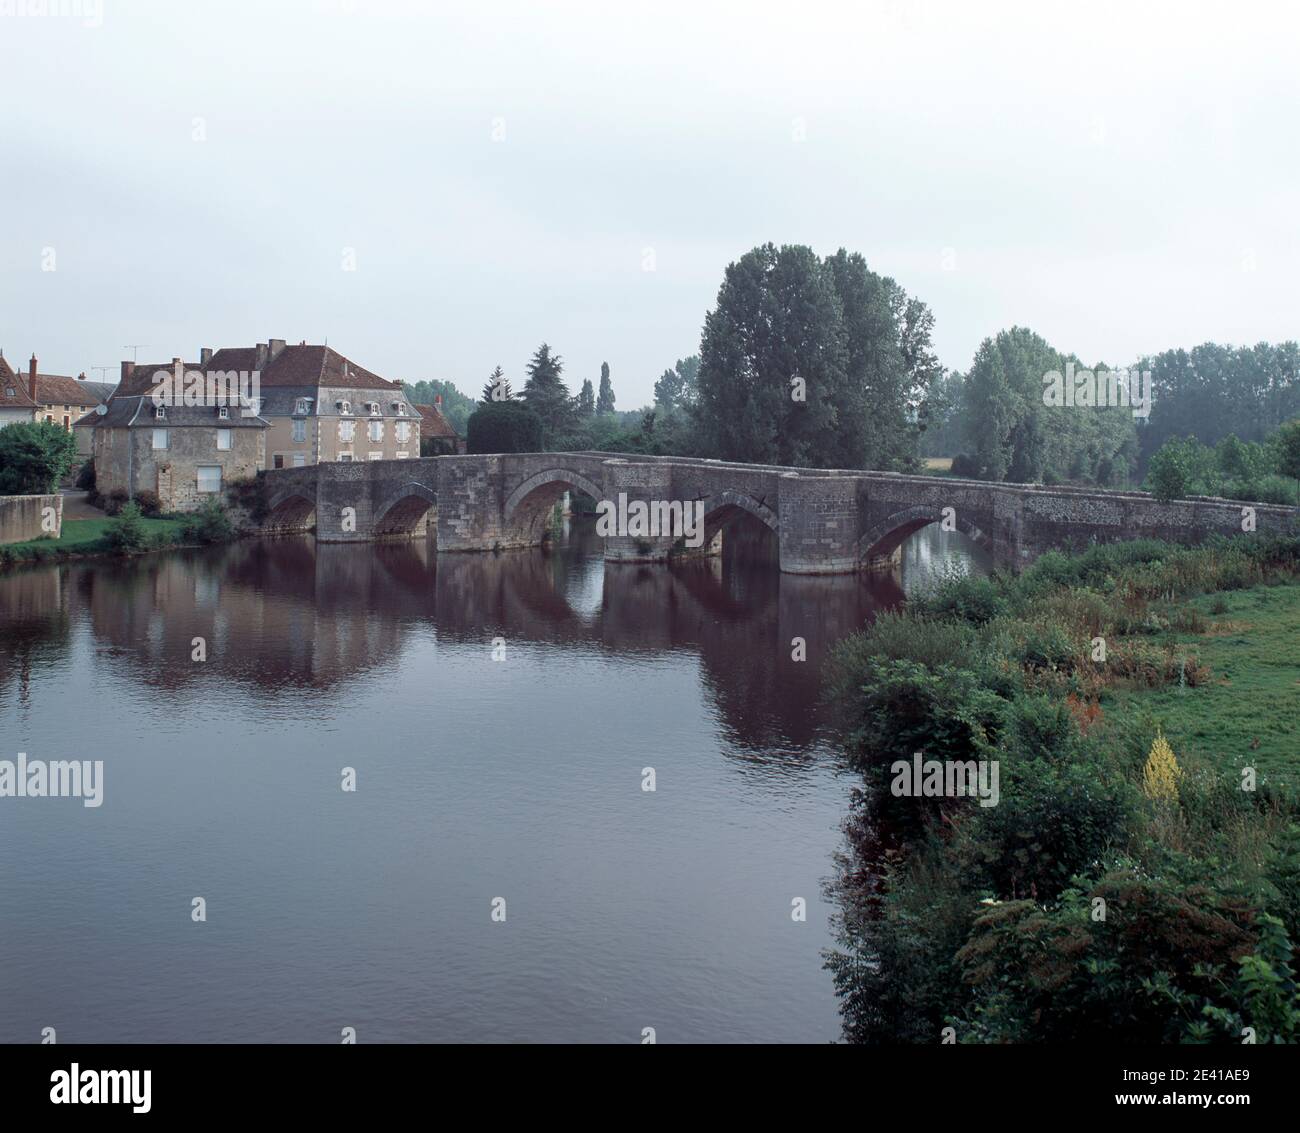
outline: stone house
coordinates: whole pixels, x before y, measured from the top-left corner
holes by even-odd
[[[109,401],[77,422],[75,428],[91,432],[97,491],[104,495],[120,489],[133,498],[146,489],[157,494],[163,511],[195,511],[210,499],[223,500],[223,490],[233,482],[253,478],[265,464],[265,436],[270,423],[260,416],[244,416],[238,406],[214,405],[155,404],[153,393],[162,375],[200,368],[175,358],[170,365],[146,365],[122,362],[121,380]]]
[[[251,347],[224,348],[212,354],[202,352],[205,371],[257,371],[260,379],[260,416],[267,421],[264,468],[299,467],[318,463],[419,458],[422,416],[406,395],[401,382],[383,379],[325,345],[289,344],[279,338]]]

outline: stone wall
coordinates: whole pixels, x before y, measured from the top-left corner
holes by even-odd
[[[57,494],[48,495],[0,496],[0,544],[16,543],[47,537],[56,539],[61,536],[63,497]]]
[[[324,541],[362,541],[422,534],[432,521],[440,551],[499,550],[542,542],[552,506],[571,488],[611,501],[703,501],[707,546],[717,551],[719,532],[740,511],[753,516],[777,533],[780,569],[787,573],[832,574],[891,565],[909,534],[935,521],[965,533],[992,554],[997,565],[1016,570],[1048,549],[1082,550],[1092,543],[1151,537],[1187,544],[1199,543],[1212,533],[1279,532],[1298,529],[1295,508],[1204,499],[1160,503],[1145,493],[996,483],[848,470],[803,470],[692,459],[583,452],[465,456],[334,464],[264,473],[272,512],[267,529],[301,529],[314,511],[317,537]],[[668,536],[636,537],[621,535],[606,538],[606,558],[612,561],[660,561],[681,550],[680,541]]]

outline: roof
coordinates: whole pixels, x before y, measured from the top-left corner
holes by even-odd
[[[201,426],[226,428],[239,427],[266,428],[271,423],[260,416],[246,417],[236,408],[232,408],[228,418],[220,417],[215,406],[166,405],[164,419],[155,418],[152,398],[146,396],[116,394],[106,406],[104,415],[94,411],[77,420],[74,427],[164,427]]]
[[[414,406],[420,413],[422,418],[420,432],[422,437],[433,437],[454,438],[458,439],[458,435],[452,425],[436,406],[423,404],[418,404]]]
[[[382,378],[361,367],[329,347],[300,344],[284,346],[275,357],[260,367],[260,384],[264,387],[288,386],[317,388],[322,387],[337,387],[353,389],[401,389],[399,384]],[[209,370],[251,371],[257,368],[258,347],[222,348],[215,352],[207,366]]]
[[[92,381],[81,379],[77,379],[80,386],[94,396],[98,402],[106,402],[116,389],[116,383]]]
[[[37,402],[41,405],[80,405],[90,407],[99,404],[100,400],[75,378],[64,376],[37,373],[36,378]]]
[[[7,373],[0,370],[0,408],[36,408],[36,403],[31,397],[28,391],[26,378],[16,374],[6,366]],[[0,356],[0,363],[4,360]]]

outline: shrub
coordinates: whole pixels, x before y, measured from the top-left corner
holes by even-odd
[[[1185,441],[1178,438],[1171,438],[1152,456],[1148,467],[1147,482],[1150,490],[1158,501],[1167,502],[1187,496],[1193,473],[1193,459],[1190,448],[1198,444],[1192,437]]]
[[[76,460],[76,442],[72,434],[52,422],[14,422],[0,429],[0,495],[41,495],[55,492],[60,481],[66,476]]]
[[[191,513],[184,518],[182,529],[182,536],[185,541],[211,544],[229,541],[234,536],[234,529],[226,510],[218,499],[209,499],[197,512]]]
[[[981,469],[978,460],[974,457],[964,453],[960,453],[953,457],[950,470],[952,476],[957,478],[974,479],[980,478]]]
[[[77,474],[76,487],[80,490],[84,490],[92,494],[96,494],[96,472],[93,459],[89,459],[83,463]]]
[[[543,445],[543,426],[538,414],[522,402],[509,401],[480,405],[469,418],[467,426],[467,452],[472,454],[532,452],[542,451]]]
[[[105,538],[110,548],[120,553],[127,553],[142,550],[148,545],[148,534],[143,525],[139,505],[128,501],[121,506],[105,533]]]
[[[117,516],[129,501],[129,495],[124,489],[116,488],[101,498],[105,513],[111,517]]]
[[[147,517],[156,518],[161,514],[162,509],[161,500],[157,493],[151,490],[146,489],[135,492],[135,500],[142,514]]]

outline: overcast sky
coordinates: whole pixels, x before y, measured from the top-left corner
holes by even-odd
[[[0,0],[0,346],[15,365],[36,351],[43,371],[75,374],[128,357],[134,342],[147,362],[275,337],[324,341],[387,378],[449,378],[471,393],[498,362],[518,384],[528,355],[544,339],[563,356],[572,390],[609,360],[621,409],[645,404],[663,367],[694,351],[726,265],[758,242],[807,243],[825,255],[844,245],[932,306],[941,361],[964,370],[981,339],[1015,323],[1032,327],[1059,348],[1114,365],[1169,346],[1295,338],[1300,331],[1300,19],[1291,5],[1087,3],[790,3],[392,4],[350,0],[195,3],[104,2],[99,27],[92,0],[47,0],[58,16],[25,13],[37,0]]]

